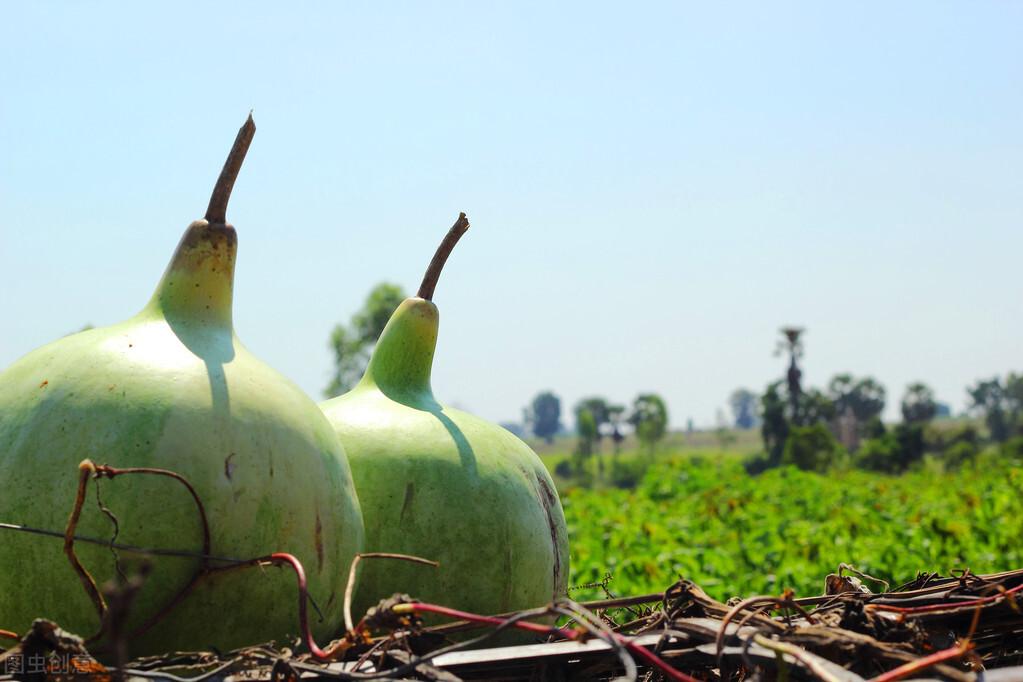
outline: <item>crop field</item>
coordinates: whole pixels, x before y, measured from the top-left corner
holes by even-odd
[[[870,575],[897,583],[908,581],[922,571],[948,573],[965,567],[979,573],[1023,567],[1023,472],[1018,463],[994,458],[954,473],[924,470],[894,477],[853,470],[823,475],[783,467],[751,478],[735,456],[673,458],[654,465],[634,490],[566,488],[561,492],[571,538],[573,599],[582,600],[605,597],[600,586],[577,587],[603,581],[616,596],[660,591],[681,576],[696,581],[712,596],[723,600],[735,595],[776,594],[791,587],[799,597],[823,593],[822,577],[845,562]]]

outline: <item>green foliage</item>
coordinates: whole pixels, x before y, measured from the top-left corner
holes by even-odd
[[[668,418],[666,404],[660,396],[652,394],[640,394],[634,401],[630,422],[634,426],[636,435],[642,446],[648,453],[652,452],[657,442],[663,438],[667,429]]]
[[[1023,564],[1023,470],[1004,460],[969,465],[953,475],[922,469],[897,478],[855,470],[833,472],[823,475],[783,466],[750,478],[736,459],[698,462],[681,459],[653,466],[635,490],[567,490],[562,495],[572,544],[572,585],[598,582],[608,570],[615,576],[609,587],[618,594],[640,594],[662,590],[681,575],[697,582],[713,596],[723,600],[735,595],[776,594],[791,587],[800,595],[822,594],[824,577],[843,561],[897,584],[924,570],[947,573],[966,566],[979,573],[1007,570]],[[599,590],[573,591],[576,600],[603,597]]]
[[[805,471],[825,472],[843,456],[844,451],[836,441],[827,427],[819,422],[810,426],[800,427],[793,427],[787,439],[780,463],[791,465]]]
[[[334,367],[331,379],[324,392],[326,397],[330,398],[346,392],[360,380],[364,372],[374,345],[390,317],[398,306],[407,296],[399,285],[384,282],[379,284],[370,291],[362,308],[353,315],[347,327],[339,324],[332,330],[329,344],[334,356]]]
[[[547,442],[551,443],[555,434],[561,429],[561,405],[560,400],[552,391],[545,391],[538,394],[533,400],[531,405],[526,414],[526,423],[530,425],[535,436],[542,438]]]

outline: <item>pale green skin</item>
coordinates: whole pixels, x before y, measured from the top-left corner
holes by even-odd
[[[323,638],[339,630],[347,569],[363,541],[362,519],[345,454],[334,432],[314,403],[295,385],[250,354],[232,332],[231,303],[236,240],[231,226],[192,223],[149,305],[127,322],[66,337],[32,352],[0,374],[0,521],[63,532],[75,498],[79,462],[86,458],[115,467],[144,466],[166,468],[185,476],[196,488],[208,514],[214,556],[247,559],[275,552],[291,552],[305,565],[310,593],[325,614],[322,623],[310,609],[314,633]],[[299,634],[296,579],[292,571],[270,567],[238,570],[207,580],[148,634],[130,643],[133,656],[214,647],[224,650]],[[40,616],[87,638],[98,631],[98,615],[63,552],[63,540],[0,530],[0,628],[23,632]],[[146,475],[127,475],[99,482],[103,501],[120,520],[119,544],[200,552],[203,545],[197,509],[184,487],[171,479]],[[194,558],[150,557],[152,570],[131,610],[130,629],[157,612],[194,574],[199,562]],[[106,547],[77,542],[78,556],[100,585],[115,577],[114,560]],[[99,510],[92,482],[78,531],[79,535],[110,539],[113,525]],[[121,551],[122,567],[130,576],[142,557]]]
[[[365,520],[368,551],[406,553],[441,562],[437,569],[394,560],[367,560],[360,565],[354,612],[356,620],[369,607],[394,593],[407,593],[422,600],[480,613],[493,614],[546,605],[566,593],[569,564],[567,533],[563,511],[551,478],[536,453],[510,432],[469,414],[440,405],[431,393],[430,372],[437,338],[438,312],[432,301],[410,297],[399,306],[382,333],[364,377],[351,392],[320,404],[348,453]]]

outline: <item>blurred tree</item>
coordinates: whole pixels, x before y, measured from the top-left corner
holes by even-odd
[[[589,475],[587,464],[593,453],[594,444],[599,436],[596,420],[588,408],[576,406],[576,428],[578,436],[576,448],[573,454],[573,467],[577,476],[583,479]]]
[[[657,443],[663,438],[667,431],[668,417],[666,405],[661,397],[656,394],[650,393],[640,395],[635,399],[629,421],[634,426],[637,437],[641,444],[651,455]]]
[[[822,423],[818,422],[811,425],[793,428],[785,442],[781,463],[793,465],[803,470],[822,472],[826,471],[842,453],[842,449],[826,426]]]
[[[332,377],[324,392],[327,398],[341,394],[353,387],[362,377],[372,351],[381,332],[396,308],[407,297],[399,285],[384,282],[379,284],[371,290],[362,308],[353,315],[347,327],[340,324],[336,325],[331,334],[329,345],[334,355],[334,368]]]
[[[865,441],[855,456],[857,466],[870,470],[888,473],[900,473],[905,471],[911,466],[922,459],[925,451],[924,429],[921,423],[902,423],[880,437]]]
[[[883,386],[871,377],[856,379],[847,372],[833,377],[828,386],[828,397],[834,404],[834,408],[837,415],[844,415],[850,410],[860,424],[864,424],[873,418],[880,416],[885,405],[886,392]]]
[[[801,394],[798,401],[798,413],[792,423],[796,426],[811,426],[820,422],[829,422],[834,419],[837,413],[835,405],[824,393],[817,389],[809,389]]]
[[[743,388],[739,388],[734,391],[729,398],[729,403],[735,419],[735,426],[740,429],[752,429],[756,422],[756,410],[757,396],[750,390]]]
[[[956,469],[968,462],[975,460],[981,449],[981,442],[980,435],[973,424],[968,423],[952,428],[930,428],[925,431],[925,442],[929,451],[936,452],[947,469]]]
[[[761,434],[767,456],[766,466],[771,467],[779,465],[789,431],[789,423],[786,417],[786,403],[781,394],[782,381],[778,381],[769,385],[761,398],[760,414],[761,418]]]
[[[595,422],[597,430],[596,441],[599,442],[603,436],[601,429],[604,425],[610,425],[609,406],[607,400],[597,396],[593,396],[582,400],[577,403],[574,409],[577,416],[583,410],[589,411]]]
[[[625,437],[622,433],[622,424],[625,417],[625,407],[622,405],[609,405],[607,408],[609,421],[612,428],[611,436],[614,448],[614,455],[620,454],[621,444]]]
[[[974,386],[966,388],[971,400],[970,408],[983,416],[991,437],[995,441],[1000,443],[1006,441],[1011,431],[1010,418],[1005,390],[997,377],[987,380],[980,380]]]
[[[802,372],[798,365],[798,360],[802,358],[804,349],[801,339],[804,329],[797,327],[787,327],[780,330],[784,337],[784,341],[779,341],[775,351],[776,355],[786,352],[789,354],[790,362],[786,375],[786,381],[788,390],[789,410],[790,419],[796,420],[799,410],[800,397],[802,392],[801,383]]]
[[[917,382],[909,385],[901,402],[901,410],[904,421],[908,423],[927,423],[935,417],[937,410],[937,404],[932,390],[922,383]]]
[[[1010,416],[1010,431],[1017,435],[1023,435],[1023,374],[1009,373],[1005,381],[1005,394],[1007,402],[1007,406]]]
[[[553,436],[559,432],[561,428],[560,418],[561,414],[561,401],[552,391],[545,391],[540,393],[534,398],[530,407],[526,409],[526,416],[527,428],[530,428],[535,436],[543,439],[548,443],[553,442]]]

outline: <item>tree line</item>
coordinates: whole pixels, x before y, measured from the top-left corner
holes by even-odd
[[[560,463],[555,470],[562,477],[573,477],[583,484],[589,483],[594,475],[591,459],[606,437],[613,445],[613,457],[608,472],[602,458],[597,458],[596,475],[602,478],[609,474],[612,482],[621,485],[634,485],[642,473],[643,463],[622,463],[618,457],[626,430],[631,430],[640,444],[640,453],[647,455],[647,461],[651,460],[658,442],[667,434],[668,414],[666,402],[656,393],[642,393],[633,400],[631,407],[612,403],[602,397],[594,396],[580,400],[573,408],[577,438],[571,459]],[[561,399],[549,389],[538,394],[523,412],[524,428],[535,436],[551,443],[555,435],[564,429],[561,419]]]
[[[887,426],[881,419],[888,395],[884,386],[874,378],[842,373],[833,377],[823,389],[803,387],[799,363],[803,355],[802,328],[785,328],[777,350],[790,358],[786,376],[768,385],[761,395],[743,387],[733,392],[728,401],[739,429],[760,428],[764,451],[747,465],[752,472],[784,464],[821,470],[843,460],[874,471],[901,472],[931,453],[952,467],[974,458],[987,441],[1023,451],[1023,373],[981,380],[967,388],[970,413],[982,419],[987,434],[981,434],[971,422],[945,429],[930,428],[933,419],[951,414],[947,406],[937,401],[932,390],[920,381],[907,386],[900,402],[902,422]],[[626,431],[633,431],[643,453],[651,454],[667,432],[668,412],[663,398],[653,392],[638,395],[628,407],[595,396],[581,400],[573,407],[577,436],[572,465],[581,472],[605,438],[609,438],[617,455]],[[324,392],[328,398],[350,390],[362,375],[373,348],[388,319],[406,295],[399,285],[385,282],[376,286],[347,325],[338,324],[331,333],[330,344],[334,357],[332,377]],[[551,391],[542,391],[524,411],[524,429],[547,442],[563,429],[561,399]]]
[[[754,412],[760,423],[764,452],[750,461],[747,468],[754,473],[787,463],[803,469],[823,471],[843,461],[865,469],[897,474],[906,470],[930,454],[951,468],[976,458],[986,441],[972,421],[947,428],[931,428],[934,417],[949,415],[948,407],[936,401],[933,391],[920,381],[906,387],[900,402],[901,422],[888,426],[880,419],[886,403],[886,388],[870,376],[857,378],[847,373],[835,375],[824,390],[803,387],[798,363],[802,356],[801,330],[787,329],[782,347],[791,359],[786,377],[768,385],[755,407],[751,406],[752,392],[740,388],[730,396],[737,423],[749,428]],[[1005,378],[994,377],[967,387],[970,413],[982,418],[987,430],[986,440],[1013,452],[1023,451],[1023,376],[1009,372]]]
[[[629,411],[624,405],[614,404],[601,397],[589,397],[578,402],[573,410],[578,438],[587,454],[607,436],[618,450],[623,439],[626,428],[631,428],[643,448],[652,450],[667,432],[668,414],[666,404],[660,395],[653,393],[642,393],[635,398]],[[553,437],[564,429],[561,419],[561,399],[550,390],[539,393],[524,411],[523,416],[524,427],[535,436],[549,443],[553,441]]]

